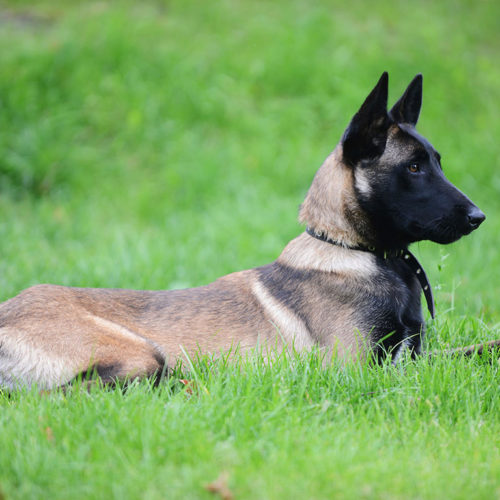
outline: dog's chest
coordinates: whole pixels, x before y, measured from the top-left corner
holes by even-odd
[[[387,351],[403,344],[407,347],[411,347],[415,352],[419,352],[424,331],[424,322],[421,305],[421,296],[422,288],[416,276],[410,267],[401,259],[377,259],[378,273],[374,281],[379,284],[379,291],[371,298],[372,304],[367,306],[364,320],[366,327],[371,327],[370,336],[373,342],[378,342],[382,351]],[[381,300],[381,304],[376,303]]]
[[[273,298],[280,303],[283,309],[302,322],[314,342],[323,346],[332,346],[340,344],[351,350],[358,341],[367,341],[372,345],[390,335],[382,344],[387,349],[405,339],[412,338],[413,346],[418,349],[423,323],[420,300],[420,286],[416,278],[403,262],[377,259],[373,272],[365,275],[352,275],[339,272],[328,272],[317,270],[292,268],[277,262],[257,269],[259,280]]]

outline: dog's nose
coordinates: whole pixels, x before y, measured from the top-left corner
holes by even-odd
[[[479,208],[475,207],[468,213],[468,221],[472,229],[477,229],[481,223],[486,219],[485,215]]]

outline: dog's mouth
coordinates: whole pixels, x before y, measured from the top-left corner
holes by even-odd
[[[461,215],[457,221],[457,217],[446,217],[435,220],[430,223],[423,226],[416,222],[412,223],[412,231],[416,234],[420,234],[419,239],[427,239],[436,243],[443,244],[447,244],[452,243],[469,234],[478,228],[485,219],[485,215],[478,209],[466,215]]]

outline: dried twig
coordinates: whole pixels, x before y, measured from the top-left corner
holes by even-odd
[[[429,351],[424,354],[430,357],[435,357],[445,355],[450,356],[457,356],[461,355],[466,356],[471,356],[475,354],[482,355],[495,349],[500,349],[500,339],[486,342],[462,347],[443,350],[435,351]]]

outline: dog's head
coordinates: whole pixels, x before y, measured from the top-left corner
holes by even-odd
[[[391,110],[387,112],[388,84],[388,74],[384,72],[379,81],[351,121],[344,134],[341,142],[343,163],[353,170],[354,187],[358,203],[369,219],[374,230],[376,243],[383,248],[401,247],[416,241],[429,240],[440,243],[450,243],[476,229],[485,219],[484,213],[444,177],[439,153],[425,138],[418,134],[415,128],[419,115],[422,101],[422,75],[417,75]]]

